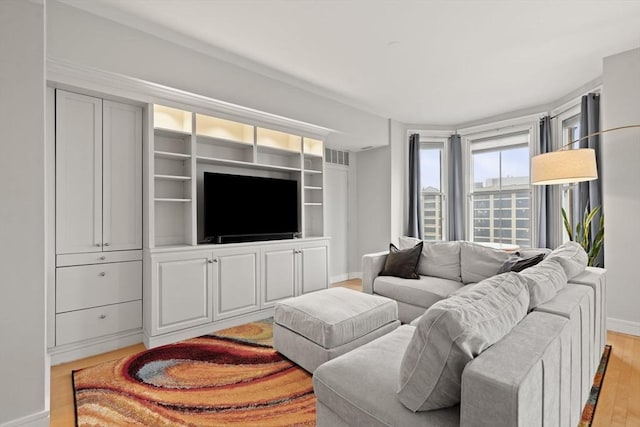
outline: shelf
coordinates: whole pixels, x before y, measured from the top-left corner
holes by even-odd
[[[262,128],[256,128],[256,139],[258,147],[265,147],[278,148],[299,153],[302,151],[302,137],[274,130]]]
[[[303,140],[303,150],[306,155],[317,157],[322,157],[323,151],[323,142],[320,140],[305,137]]]
[[[305,169],[304,172],[306,174],[322,174],[322,171],[310,169]]]
[[[191,134],[192,133],[183,131],[171,129],[163,128],[154,128],[154,134],[159,136],[163,136],[171,138],[178,138],[182,139],[186,136],[191,136]]]
[[[154,154],[155,158],[159,158],[173,160],[189,160],[192,156],[188,154],[169,152],[163,151],[154,151]]]
[[[173,198],[155,198],[154,200],[157,202],[189,202],[193,201],[191,199]]]
[[[191,180],[191,177],[189,176],[168,175],[163,175],[157,174],[159,175],[154,175],[154,178],[157,179],[175,181],[186,181]]]
[[[239,161],[206,157],[200,156],[196,157],[197,162],[208,164],[219,165],[234,166],[259,170],[273,170],[277,171],[298,172],[302,171],[298,168],[294,168],[274,165],[270,165]]]
[[[160,130],[166,130],[174,132],[184,135],[190,135],[192,130],[192,113],[187,111],[170,107],[155,104],[154,107],[154,116],[153,120],[155,129]]]
[[[305,186],[304,189],[307,190],[322,190],[322,187],[314,186]]]
[[[306,157],[318,158],[322,158],[323,157],[322,154],[311,153],[305,152],[304,155]]]
[[[321,206],[324,204],[320,203],[304,203],[304,206]]]
[[[283,155],[283,154],[290,155],[300,155],[300,151],[286,148],[275,147],[271,146],[263,145],[258,145],[258,151],[262,153],[267,153]]]
[[[241,123],[197,113],[196,116],[196,135],[203,136],[235,142],[248,144],[252,145],[254,140],[254,126],[249,124]]]
[[[204,135],[197,135],[197,142],[232,148],[238,148],[249,149],[253,148],[253,143],[251,142],[238,141],[234,140]]]

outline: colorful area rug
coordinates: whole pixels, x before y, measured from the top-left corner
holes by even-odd
[[[612,348],[610,345],[606,345],[599,365],[595,376],[593,385],[591,389],[589,398],[583,410],[579,427],[586,427],[591,426],[594,417],[597,404],[609,360],[610,355]]]
[[[77,426],[214,426],[223,425],[264,426],[315,425],[315,399],[310,374],[283,357],[272,348],[272,325],[270,321],[262,321],[228,329],[215,334],[152,349],[121,359],[73,372]]]

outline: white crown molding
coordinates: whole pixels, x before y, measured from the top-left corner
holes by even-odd
[[[184,108],[199,109],[203,112],[210,111],[221,113],[260,125],[275,126],[284,130],[294,130],[309,136],[324,138],[330,133],[336,131],[332,129],[293,119],[215,99],[201,95],[132,77],[66,61],[48,58],[46,72],[47,80],[52,86],[70,88],[77,88],[123,98],[144,103],[162,103]]]

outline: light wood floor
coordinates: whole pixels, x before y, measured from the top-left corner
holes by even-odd
[[[608,342],[613,348],[603,386],[596,411],[593,427],[640,427],[640,337],[612,332],[608,332]],[[63,427],[74,426],[74,407],[71,377],[72,371],[130,355],[144,350],[144,346],[139,344],[111,352],[52,367],[51,372],[51,406],[50,427]],[[361,283],[358,279],[332,284],[356,290],[361,291]]]

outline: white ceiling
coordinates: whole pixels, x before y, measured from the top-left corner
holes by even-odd
[[[208,51],[228,60],[382,116],[413,124],[455,125],[514,111],[548,104],[601,76],[603,57],[640,46],[640,1],[589,0],[521,1],[307,0],[61,0],[66,3],[164,37],[173,34],[183,40],[186,36],[212,48]]]

